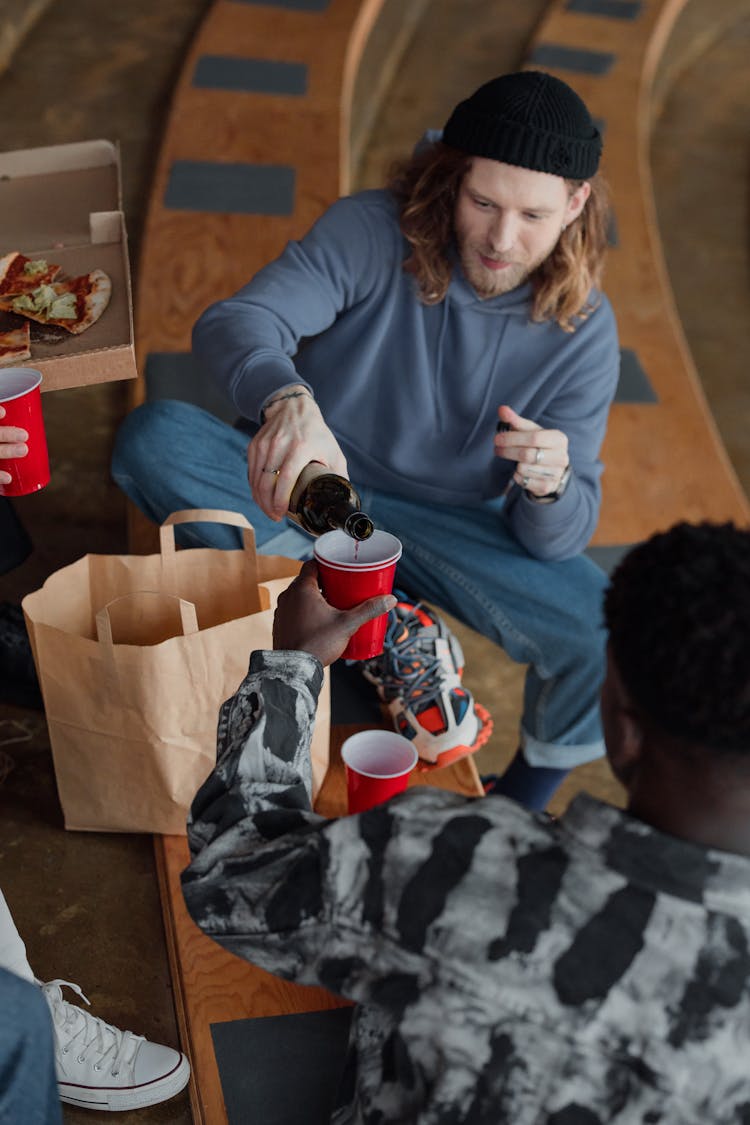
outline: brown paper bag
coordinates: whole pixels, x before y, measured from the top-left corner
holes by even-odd
[[[195,510],[173,513],[160,528],[160,554],[147,556],[87,556],[51,575],[42,588],[26,596],[22,603],[43,695],[60,799],[67,829],[184,834],[187,811],[196,791],[214,765],[218,709],[245,677],[252,649],[272,648],[272,618],[278,596],[300,569],[298,560],[256,554],[254,533],[244,516],[232,512]],[[195,521],[222,522],[243,528],[244,550],[192,549],[175,551],[173,524]],[[329,684],[327,675],[320,699],[312,747],[314,795],[320,787],[328,765],[330,722]]]

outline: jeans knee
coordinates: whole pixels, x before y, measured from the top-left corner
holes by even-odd
[[[603,628],[598,627],[593,623],[589,623],[588,627],[577,629],[570,639],[570,653],[572,665],[580,670],[589,669],[588,674],[597,677],[603,673],[606,661],[606,634]]]
[[[161,400],[142,404],[131,411],[119,426],[114,443],[111,465],[112,476],[119,483],[129,478],[137,480],[156,467],[157,463],[163,462],[174,440],[175,434],[182,423],[181,415],[185,407],[189,408],[189,404],[170,400]]]

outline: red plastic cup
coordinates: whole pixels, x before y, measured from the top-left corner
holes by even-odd
[[[10,483],[0,483],[0,496],[18,496],[36,492],[48,484],[50,475],[47,446],[43,420],[40,387],[43,378],[39,371],[28,368],[0,368],[0,404],[5,408],[5,416],[0,419],[0,426],[11,426],[25,429],[28,434],[28,454],[22,458],[0,459],[0,469],[10,474],[12,479]]]
[[[362,812],[406,789],[409,776],[417,761],[417,753],[412,742],[395,732],[384,730],[366,730],[351,736],[343,742],[341,753],[346,767],[348,806],[349,814]]]
[[[322,591],[329,604],[340,609],[349,609],[374,596],[392,592],[396,567],[402,548],[400,541],[391,534],[377,530],[366,540],[358,542],[342,531],[336,530],[324,534],[316,540],[314,548]],[[367,660],[382,653],[388,614],[383,614],[361,626],[351,638],[341,657],[353,660]]]

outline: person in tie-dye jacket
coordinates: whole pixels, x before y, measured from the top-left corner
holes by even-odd
[[[626,790],[625,810],[580,793],[557,821],[499,797],[472,799],[420,785],[363,814],[325,821],[311,810],[308,746],[323,669],[369,609],[343,614],[324,605],[310,563],[278,605],[273,651],[252,653],[248,676],[220,713],[218,766],[196,795],[188,826],[193,859],[183,876],[184,898],[197,925],[227,949],[285,978],[324,986],[355,1002],[348,1058],[332,1122],[450,1125],[725,1125],[750,1122],[750,532],[727,524],[681,524],[633,549],[616,570],[605,596],[604,615],[610,638],[602,710],[610,765]]]

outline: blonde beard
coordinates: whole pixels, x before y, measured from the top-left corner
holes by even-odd
[[[501,271],[495,272],[484,267],[477,261],[476,252],[470,251],[468,255],[462,251],[460,257],[462,270],[466,279],[481,299],[486,299],[507,293],[524,283],[528,278],[532,270],[520,264],[514,264]]]
[[[489,299],[509,292],[526,282],[537,269],[552,253],[557,243],[557,238],[552,242],[545,252],[529,263],[514,263],[503,270],[496,272],[484,267],[477,257],[481,253],[486,257],[493,257],[478,246],[464,244],[460,230],[456,234],[463,275],[481,299]]]

